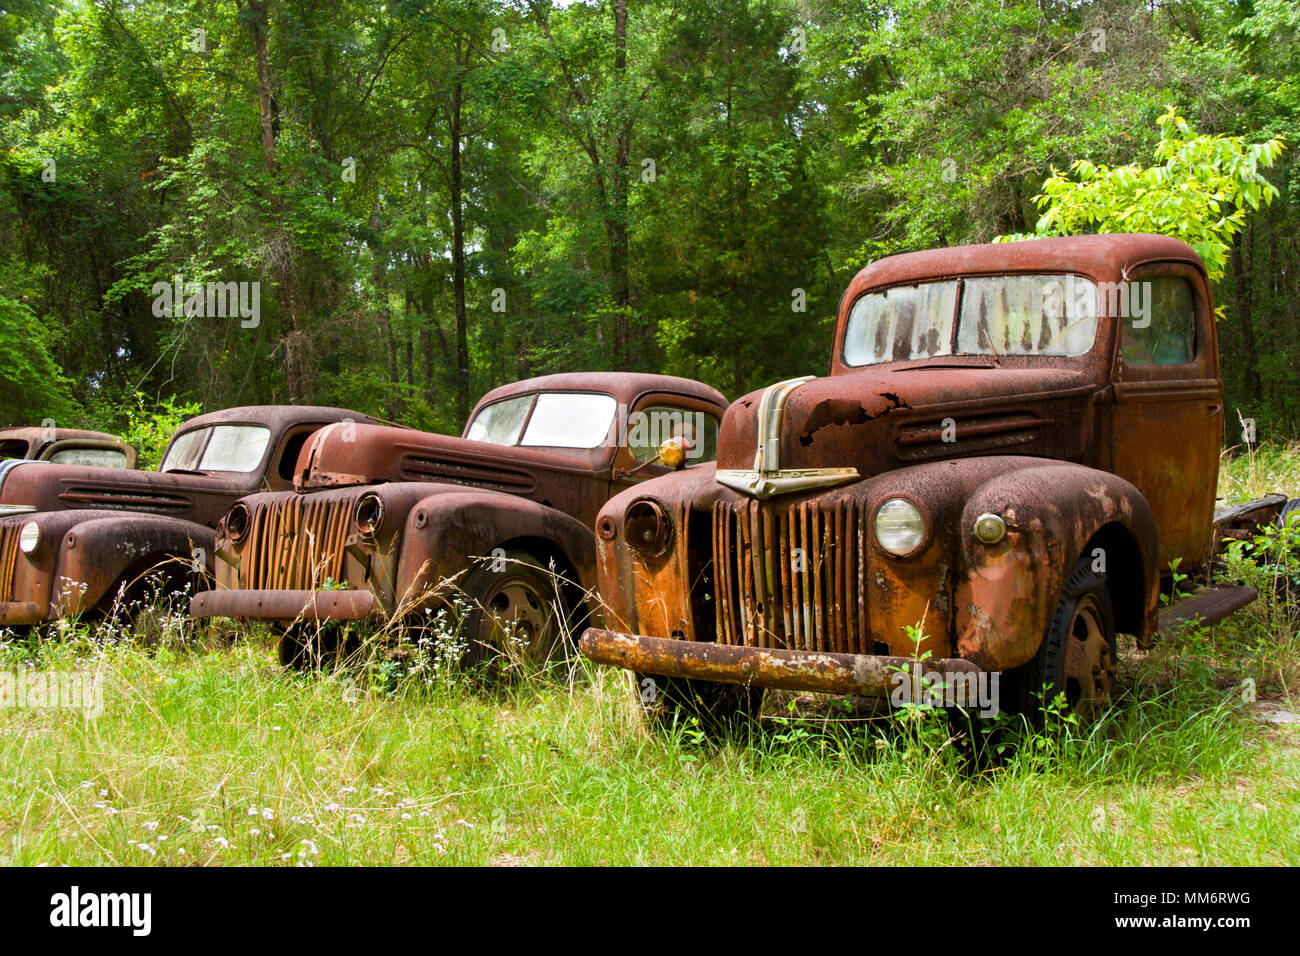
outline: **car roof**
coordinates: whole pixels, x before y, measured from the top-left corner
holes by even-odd
[[[724,409],[728,403],[724,395],[716,389],[689,378],[648,373],[603,371],[599,372],[576,372],[552,374],[528,379],[500,386],[486,393],[475,406],[475,412],[485,405],[516,395],[539,391],[599,391],[612,395],[620,404],[629,405],[645,393],[661,391],[681,394],[715,404]]]
[[[192,428],[217,424],[262,424],[274,430],[300,422],[333,422],[349,420],[359,423],[393,424],[354,410],[336,407],[303,405],[251,405],[234,407],[206,413],[187,420],[182,427],[187,430]]]
[[[1204,265],[1195,251],[1181,240],[1159,235],[1127,233],[1058,237],[940,248],[890,256],[871,263],[856,275],[846,294],[854,298],[866,289],[963,275],[1015,272],[1077,273],[1118,279],[1134,266],[1151,261],[1176,261],[1188,263],[1204,273]]]

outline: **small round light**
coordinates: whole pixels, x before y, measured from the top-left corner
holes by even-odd
[[[876,540],[885,551],[896,556],[903,556],[914,552],[925,537],[924,519],[918,509],[909,501],[896,498],[884,502],[876,512],[874,524]]]
[[[359,499],[354,510],[354,519],[360,534],[366,537],[372,537],[377,534],[383,523],[385,513],[383,501],[377,494],[367,494]]]
[[[236,543],[245,537],[251,524],[251,513],[247,506],[241,502],[237,502],[227,514],[224,522],[226,535],[231,542]]]
[[[992,513],[983,513],[975,521],[973,527],[973,533],[977,540],[986,545],[995,545],[1005,537],[1006,531],[1005,521],[999,515]]]
[[[41,530],[37,522],[30,521],[22,526],[19,537],[19,547],[24,554],[29,554],[36,550],[41,542]]]
[[[625,528],[629,546],[644,557],[650,558],[662,556],[668,550],[672,537],[672,526],[664,509],[658,502],[648,499],[640,499],[629,506],[625,516]]]

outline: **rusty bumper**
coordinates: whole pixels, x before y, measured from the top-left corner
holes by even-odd
[[[374,594],[367,590],[226,590],[198,592],[190,602],[190,616],[195,618],[222,617],[284,621],[358,620],[378,616],[382,613]]]
[[[585,631],[580,644],[583,654],[593,661],[647,674],[773,688],[878,697],[888,696],[902,668],[915,669],[919,663],[925,673],[979,672],[975,664],[963,659],[926,659],[923,663],[909,657],[862,655],[738,646],[645,636],[592,628]]]
[[[44,620],[46,615],[38,604],[32,602],[12,601],[10,602],[0,602],[0,626],[22,626],[35,624]]]

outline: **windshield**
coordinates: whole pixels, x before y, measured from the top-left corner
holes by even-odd
[[[589,449],[601,446],[606,440],[617,409],[617,401],[605,393],[543,392],[514,397],[487,406],[478,413],[467,429],[466,437],[471,440],[489,442],[494,444]]]
[[[957,279],[894,287],[865,294],[854,303],[846,329],[843,356],[847,365],[855,366],[956,355],[1080,356],[1091,350],[1096,336],[1098,312],[1097,286],[1090,279],[1069,275],[1034,274]]]
[[[223,471],[248,473],[256,470],[270,441],[270,429],[254,425],[217,425],[186,432],[175,439],[159,470],[163,472],[178,470],[191,471]]]
[[[125,468],[127,464],[127,454],[121,450],[109,448],[69,448],[55,452],[50,458],[50,461],[57,464],[115,468]]]

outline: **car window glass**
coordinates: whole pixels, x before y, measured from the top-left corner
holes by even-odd
[[[687,460],[689,464],[715,461],[717,452],[718,420],[704,411],[665,405],[646,406],[633,415],[628,422],[626,443],[632,458],[639,462],[649,460],[657,456],[660,444],[666,439],[682,436],[688,441]]]
[[[609,434],[617,408],[617,403],[613,396],[602,393],[547,393],[539,394],[520,445],[587,449],[598,447],[604,443]]]
[[[125,468],[127,463],[127,455],[121,450],[105,448],[71,448],[57,451],[50,459],[53,463],[96,467]]]
[[[199,428],[183,433],[174,440],[159,469],[162,472],[177,470],[197,470],[203,447],[211,430],[210,428]]]
[[[1155,365],[1180,364],[1192,361],[1195,356],[1195,297],[1189,281],[1179,276],[1161,276],[1147,279],[1140,279],[1129,283],[1127,315],[1121,316],[1121,355],[1124,362],[1131,365]]]
[[[492,403],[480,410],[466,430],[466,439],[504,445],[516,445],[534,397],[532,393]]]
[[[264,426],[246,425],[220,425],[213,428],[211,438],[203,454],[198,471],[225,471],[247,473],[257,470],[270,440],[270,430]]]

